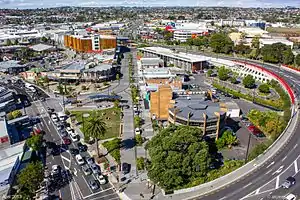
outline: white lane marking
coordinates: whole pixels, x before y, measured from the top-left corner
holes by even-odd
[[[99,197],[97,197],[89,200],[99,200],[105,198],[106,200],[105,196],[106,197],[114,195],[117,195],[114,193],[106,195]],[[109,198],[109,200],[111,200],[120,199],[117,197],[113,198]],[[220,199],[220,200],[224,199],[224,197]]]
[[[109,188],[101,191],[100,191],[96,193],[91,194],[91,195],[86,196],[82,197],[85,199],[88,198],[92,196],[95,196],[96,195],[104,192],[112,189],[112,187]]]
[[[281,161],[283,162],[287,157],[286,155]]]
[[[74,168],[74,175],[77,176],[77,170],[78,169]]]
[[[269,170],[266,174],[269,174],[272,170],[273,169]]]
[[[77,190],[78,192],[79,190],[79,194],[82,198],[83,196],[83,195],[81,191],[79,186],[78,185],[76,181],[74,181],[74,185]]]
[[[245,188],[251,185],[253,183],[251,182],[246,185],[242,187]]]
[[[294,161],[295,173],[298,173],[298,165],[297,160]]]
[[[279,167],[277,171],[273,172],[272,175],[274,175],[281,172],[284,166],[285,165],[283,165]]]
[[[274,161],[270,163],[266,168],[268,168],[274,164],[275,162]]]
[[[71,160],[61,155],[61,158],[69,162],[71,162]]]
[[[69,183],[70,193],[71,191],[71,196],[72,200],[74,200],[75,197],[75,200],[76,200],[76,197],[74,195],[74,190],[71,183],[70,185]]]
[[[294,144],[296,145],[292,148],[295,149],[298,145],[299,144]]]
[[[84,180],[91,193],[93,193],[93,192],[88,183],[84,176],[82,174],[82,177]],[[83,198],[85,198],[84,196]]]
[[[277,176],[276,179],[276,186],[275,187],[276,189],[279,188],[279,182],[280,178],[279,180],[280,176]]]
[[[255,192],[255,194],[259,194],[260,188],[258,188]]]

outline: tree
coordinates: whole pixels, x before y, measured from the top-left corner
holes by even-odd
[[[236,136],[234,136],[231,130],[227,130],[225,131],[224,131],[221,137],[217,140],[216,144],[218,148],[219,149],[224,148],[222,147],[228,146],[230,149],[232,145],[236,145],[238,142],[238,140]]]
[[[298,66],[300,66],[300,54],[297,54],[295,58],[295,64]]]
[[[24,169],[23,168],[17,177],[17,182],[22,192],[23,190],[27,195],[31,197],[31,199],[32,199],[41,182],[43,181],[44,175],[44,171],[43,166],[41,162],[31,162],[33,163],[29,163]]]
[[[223,81],[226,81],[229,77],[230,70],[228,69],[224,66],[223,66],[219,68],[218,71],[218,78]]]
[[[277,63],[281,62],[282,64],[284,61],[284,56],[283,51],[284,53],[287,49],[288,51],[284,54],[286,54],[285,61],[290,61],[290,57],[291,57],[290,53],[288,49],[290,49],[290,47],[284,44],[280,43],[273,43],[275,44],[268,45],[264,45],[261,50],[262,59],[266,62]]]
[[[116,74],[116,81],[117,79],[120,83],[120,74]]]
[[[293,64],[294,62],[294,55],[291,49],[290,48],[288,49],[284,51],[283,50],[282,60],[283,64],[290,65],[288,64]]]
[[[134,123],[135,127],[140,127],[142,123],[142,119],[138,116],[135,116],[134,119]]]
[[[215,33],[217,34],[213,34],[210,39],[210,46],[213,50],[214,52],[219,53],[223,53],[227,54],[231,52],[232,52],[234,44],[231,40],[226,34],[220,33]]]
[[[242,43],[240,44],[239,44],[234,47],[234,51],[237,53],[242,54],[249,54],[251,51],[250,47],[245,45]]]
[[[15,119],[22,116],[23,115],[21,111],[19,110],[14,110],[13,112],[12,110],[12,115],[13,119]]]
[[[207,76],[209,77],[213,74],[213,70],[211,69],[210,68],[207,72]]]
[[[196,180],[205,178],[211,164],[211,157],[208,144],[202,140],[202,134],[201,130],[195,127],[187,126],[170,126],[162,130],[147,143],[146,147],[149,151],[151,161],[147,167],[148,171],[148,175],[153,182],[168,191],[188,184]]]
[[[270,88],[268,84],[261,84],[258,88],[261,93],[270,93]]]
[[[259,49],[260,45],[260,36],[257,36],[253,37],[253,38],[251,42],[251,47],[254,48]]]
[[[255,81],[252,75],[246,75],[248,76],[244,77],[243,81],[243,85],[247,88],[253,88],[255,85]]]
[[[233,84],[236,84],[237,82],[236,76],[235,78],[234,76],[230,78],[230,82]]]
[[[87,123],[85,126],[84,134],[87,136],[96,140],[97,155],[100,156],[99,151],[99,149],[98,140],[106,134],[107,128],[106,124],[102,118],[98,113],[92,113],[91,117],[88,118]]]
[[[12,44],[11,40],[9,39],[7,39],[6,44],[7,46],[11,46]]]
[[[42,146],[42,135],[38,134],[39,135],[33,135],[26,140],[26,143],[28,146],[29,147],[33,150],[38,152],[38,150],[39,152]]]
[[[60,83],[57,87],[57,89],[59,92],[59,94],[64,94],[64,88]]]

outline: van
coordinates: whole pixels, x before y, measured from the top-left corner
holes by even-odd
[[[66,115],[62,112],[59,112],[58,115],[58,117],[60,121],[64,121],[66,119]]]

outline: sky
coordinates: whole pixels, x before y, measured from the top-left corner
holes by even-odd
[[[114,6],[211,6],[246,7],[280,7],[291,6],[300,7],[300,0],[239,0],[0,0],[0,8],[17,8],[21,9],[36,8],[56,7],[65,6],[74,6],[91,7]]]

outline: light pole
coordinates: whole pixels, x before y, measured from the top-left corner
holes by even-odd
[[[245,159],[245,163],[247,163],[248,157],[248,153],[250,145],[251,139],[251,133],[249,132],[248,142],[247,147]]]

